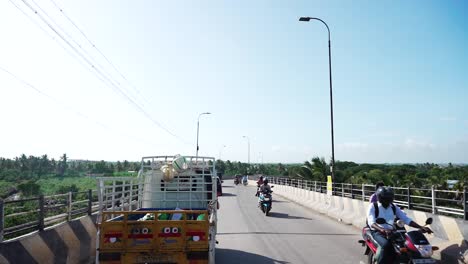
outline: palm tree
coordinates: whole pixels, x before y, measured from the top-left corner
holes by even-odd
[[[305,160],[304,165],[301,166],[301,172],[296,175],[302,178],[320,181],[325,181],[326,177],[329,173],[329,167],[324,158],[315,157],[310,161],[312,162],[306,161]]]

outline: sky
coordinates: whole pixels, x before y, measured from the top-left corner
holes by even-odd
[[[161,155],[195,155],[199,113],[207,112],[213,114],[200,116],[199,155],[246,162],[248,158],[248,138],[250,142],[250,162],[294,163],[309,160],[315,156],[331,158],[329,73],[328,68],[328,39],[326,27],[318,21],[298,22],[300,16],[320,17],[329,25],[331,33],[335,154],[335,160],[375,163],[468,163],[468,22],[467,1],[218,1],[30,0],[0,1],[0,109],[2,124],[0,131],[0,157],[12,158],[21,155],[47,155],[56,159],[64,153],[71,159],[106,160],[139,160],[142,156]]]

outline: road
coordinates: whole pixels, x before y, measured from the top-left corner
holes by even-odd
[[[232,180],[225,180],[223,184],[223,195],[220,199],[220,209],[218,213],[218,234],[217,238],[219,242],[216,253],[216,262],[226,264],[233,263],[253,263],[257,264],[290,263],[296,264],[303,263],[350,263],[357,264],[364,259],[362,247],[357,242],[360,238],[360,232],[353,227],[341,224],[325,216],[287,200],[282,197],[273,195],[273,209],[268,217],[264,216],[257,206],[257,199],[254,186],[234,185]]]

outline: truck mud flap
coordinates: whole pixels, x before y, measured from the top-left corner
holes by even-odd
[[[188,252],[187,255],[187,260],[208,260],[209,256],[208,252],[206,251],[202,251],[198,252]]]
[[[98,258],[100,262],[115,261],[120,261],[121,259],[121,253],[119,252],[107,252],[103,253],[99,253],[99,257]]]

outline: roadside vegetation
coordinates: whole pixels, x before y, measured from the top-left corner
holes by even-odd
[[[68,160],[66,153],[58,160],[51,159],[46,155],[39,157],[22,155],[13,159],[0,158],[0,197],[5,198],[16,195],[27,197],[61,193],[83,191],[96,188],[95,176],[136,176],[140,166],[139,162],[122,161],[110,162],[106,161]],[[383,181],[386,185],[419,187],[428,186],[435,186],[440,189],[457,189],[461,190],[464,186],[468,186],[468,165],[455,165],[451,164],[441,165],[432,163],[416,164],[362,164],[346,161],[336,161],[336,182],[359,184],[365,183],[374,184],[379,181]],[[227,176],[261,174],[265,175],[307,179],[317,181],[326,181],[326,176],[330,174],[330,163],[326,162],[324,158],[314,157],[310,161],[306,161],[302,164],[289,164],[275,163],[250,164],[238,162],[218,160],[216,164],[217,171]]]
[[[440,189],[455,189],[459,190],[468,185],[468,165],[454,165],[450,163],[445,165],[441,165],[432,163],[416,164],[359,164],[354,162],[344,161],[335,161],[335,182],[341,183],[366,184],[374,184],[381,181],[390,186],[402,186],[421,187],[434,186]],[[314,157],[310,161],[306,161],[302,164],[252,164],[249,166],[245,163],[226,161],[217,161],[217,165],[218,171],[222,171],[225,175],[248,174],[259,174],[303,179],[323,182],[327,181],[327,175],[330,175],[330,163],[327,163],[324,158]]]
[[[61,193],[83,191],[90,189],[96,189],[95,176],[135,176],[140,166],[139,162],[120,161],[114,162],[99,161],[75,160],[69,161],[65,153],[59,160],[51,159],[46,155],[40,157],[30,156],[22,155],[13,159],[0,158],[0,198],[5,198],[19,194],[22,198],[27,197],[37,196],[41,194],[46,195]]]

